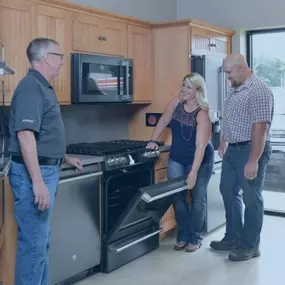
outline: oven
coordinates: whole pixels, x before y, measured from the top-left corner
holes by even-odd
[[[102,209],[102,221],[103,229],[101,266],[103,272],[108,273],[137,258],[155,249],[159,246],[159,234],[163,231],[160,227],[160,220],[173,202],[173,196],[178,192],[187,190],[186,177],[181,177],[157,184],[154,184],[154,161],[148,161],[144,163],[112,172],[107,172],[103,173]]]
[[[139,212],[130,217],[128,213],[133,204],[136,203],[138,193],[140,188],[150,186],[154,184],[154,159],[140,164],[119,169],[104,172],[102,180],[102,228],[103,232],[102,245],[102,272],[109,272],[138,257],[144,253],[146,249],[149,251],[157,247],[159,244],[158,236],[146,242],[150,243],[142,252],[138,250],[138,246],[131,246],[119,252],[113,249],[123,247],[127,244],[145,236],[145,232],[152,231],[152,228],[158,230],[159,223],[153,220],[143,212]],[[143,242],[139,247],[145,244]]]
[[[163,231],[160,227],[160,220],[173,202],[173,197],[176,193],[187,189],[186,177],[180,177],[176,179],[156,184],[154,178],[155,164],[160,155],[159,150],[146,150],[147,141],[118,140],[117,141],[86,143],[80,143],[68,146],[67,153],[91,155],[101,155],[104,159],[102,166],[102,179],[100,200],[101,248],[101,271],[107,273],[112,271],[137,258],[155,249],[159,246],[159,233]]]
[[[132,102],[133,98],[133,63],[132,59],[122,58],[117,57],[91,54],[73,53],[71,57],[71,75],[72,77],[71,84],[72,103],[77,103],[118,102]]]

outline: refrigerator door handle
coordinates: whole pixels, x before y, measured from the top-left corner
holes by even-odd
[[[220,97],[221,115],[222,119],[223,118],[224,110],[224,102],[226,98],[227,86],[227,81],[224,71],[223,73],[223,69],[221,66],[219,74],[220,79],[219,82],[220,88],[219,86],[221,96]],[[221,133],[223,136],[223,120],[221,120]]]

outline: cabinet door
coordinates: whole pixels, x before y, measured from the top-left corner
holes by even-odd
[[[29,63],[26,54],[26,49],[32,38],[32,5],[29,1],[9,0],[0,0],[1,7],[0,22],[1,35],[0,39],[4,46],[5,50],[5,59],[9,66],[14,69],[15,73],[14,75],[10,75],[0,76],[5,82],[5,105],[9,105],[15,89],[19,82],[26,74],[29,67]],[[0,88],[2,92],[2,85]],[[1,103],[2,101],[2,95],[1,97]]]
[[[194,55],[204,55],[211,54],[212,52],[213,45],[212,40],[212,33],[209,31],[204,29],[193,27],[191,29],[191,54]]]
[[[34,24],[35,28],[34,29],[35,37],[44,37],[51,38],[57,41],[60,45],[62,51],[64,55],[64,64],[61,69],[60,75],[54,79],[51,83],[54,89],[58,99],[59,103],[64,104],[69,104],[71,100],[70,87],[70,56],[72,49],[72,36],[71,32],[72,24],[72,16],[70,11],[65,10],[52,7],[45,5],[37,5],[36,10],[36,20]]]
[[[127,48],[127,25],[123,23],[113,20],[105,19],[98,17],[80,13],[74,13],[73,35],[74,39],[73,49],[77,51],[96,53],[101,54],[122,56],[126,56]]]
[[[134,69],[134,102],[151,102],[153,92],[152,88],[153,84],[152,64],[153,60],[153,54],[152,35],[150,29],[134,26],[128,25],[128,57],[133,59]]]
[[[111,20],[104,19],[102,22],[103,22],[103,35],[104,39],[102,45],[104,55],[105,54],[115,55],[125,57],[127,53],[127,24]]]
[[[167,211],[163,216],[160,221],[160,225],[162,229],[163,227],[163,231],[160,236],[161,236],[162,239],[166,233],[176,227],[176,223],[174,209],[172,205],[171,205]],[[162,169],[156,170],[155,175],[155,182],[156,184],[164,181],[167,181],[167,168]]]
[[[4,238],[4,183],[2,179],[0,182],[0,253],[1,251],[2,245]]]
[[[231,52],[231,39],[230,37],[221,35],[222,36],[217,36],[213,38],[213,43],[214,47],[213,52],[214,55],[220,56],[224,58]]]

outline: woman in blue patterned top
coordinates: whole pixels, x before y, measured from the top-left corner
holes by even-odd
[[[176,194],[173,203],[178,230],[177,243],[174,248],[178,250],[184,249],[188,252],[193,252],[199,249],[202,244],[202,235],[205,228],[206,208],[206,196],[208,184],[212,174],[214,161],[214,148],[210,141],[211,135],[211,122],[209,116],[209,106],[207,98],[206,86],[203,77],[196,73],[192,73],[184,77],[180,94],[169,102],[154,131],[152,137],[146,148],[154,149],[158,148],[157,141],[165,128],[170,123],[172,134],[172,142],[170,150],[168,165],[168,179],[170,179],[182,176],[187,176],[188,190]],[[191,199],[189,203],[189,195]]]

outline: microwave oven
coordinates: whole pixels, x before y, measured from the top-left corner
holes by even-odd
[[[133,61],[132,59],[109,56],[91,54],[75,53],[71,53],[71,95],[72,103],[78,104],[79,103],[107,103],[124,102],[128,103],[133,101]]]

